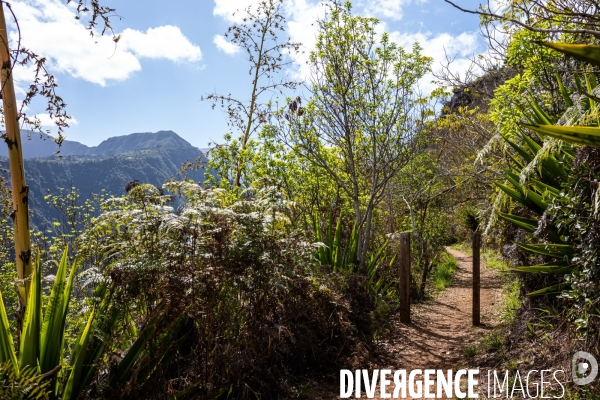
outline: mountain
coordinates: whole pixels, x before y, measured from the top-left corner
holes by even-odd
[[[112,137],[102,142],[96,147],[90,147],[88,155],[112,155],[132,151],[149,149],[172,148],[192,148],[191,144],[183,139],[174,132],[170,131],[160,131],[155,133],[135,133],[122,136]]]
[[[53,156],[58,151],[58,147],[51,136],[26,130],[21,130],[21,136],[24,159]],[[78,154],[85,154],[91,149],[87,146],[78,142],[65,140],[61,147],[61,152],[63,155]],[[0,146],[0,156],[5,157],[9,156],[7,146],[2,143]]]
[[[74,141],[64,141],[61,150],[63,157],[59,158],[54,154],[57,148],[51,137],[41,140],[33,134],[31,140],[26,140],[27,132],[23,132],[23,150],[26,159],[25,163],[26,181],[29,187],[29,202],[33,215],[31,222],[33,226],[41,227],[53,221],[61,219],[57,211],[44,200],[44,195],[61,193],[61,188],[67,190],[72,186],[77,188],[83,200],[95,194],[99,194],[104,190],[107,195],[122,196],[125,192],[125,186],[134,179],[142,183],[149,183],[159,187],[166,181],[172,178],[180,178],[192,179],[198,182],[204,182],[204,170],[193,171],[182,177],[181,167],[184,162],[191,161],[204,156],[202,150],[195,147],[171,131],[161,131],[154,133],[139,133],[109,138],[93,148]],[[9,179],[6,146],[0,146],[0,169],[4,178]]]
[[[126,135],[113,137],[105,140],[98,145],[90,147],[75,141],[64,140],[60,149],[61,156],[85,156],[96,157],[108,156],[127,152],[144,150],[148,149],[181,148],[194,148],[191,144],[172,131],[159,131],[152,133],[148,132],[144,133],[134,133]],[[59,149],[52,136],[22,129],[21,134],[23,151],[23,155],[25,159],[56,156],[56,153]],[[6,146],[0,146],[0,156],[8,157]]]

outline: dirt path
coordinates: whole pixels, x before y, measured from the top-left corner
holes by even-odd
[[[472,258],[459,251],[448,248],[448,252],[458,260],[458,267],[453,284],[433,300],[413,307],[411,324],[403,324],[397,320],[393,321],[394,328],[390,335],[378,344],[384,348],[386,354],[379,368],[386,368],[391,370],[404,369],[408,371],[416,369],[451,369],[455,371],[466,367],[463,356],[466,349],[474,344],[498,323],[498,311],[501,300],[501,283],[496,271],[486,268],[482,259],[481,278],[481,321],[483,325],[476,328],[472,326]],[[381,399],[377,391],[375,399]],[[367,398],[363,391],[363,398]]]

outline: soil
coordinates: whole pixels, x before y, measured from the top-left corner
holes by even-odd
[[[472,322],[472,257],[451,248],[446,249],[458,262],[458,268],[452,284],[432,300],[413,306],[411,310],[411,324],[401,323],[396,317],[393,323],[393,328],[387,337],[377,342],[378,350],[378,359],[375,366],[369,366],[370,374],[374,368],[395,370],[404,369],[408,371],[416,369],[451,369],[455,372],[459,369],[468,368],[470,363],[466,361],[464,355],[466,350],[480,341],[486,334],[500,323],[499,316],[502,300],[502,281],[496,271],[485,267],[485,261],[481,258],[481,326],[473,327]],[[339,399],[339,376],[338,386],[330,392],[331,396],[323,395],[322,399]],[[378,383],[375,399],[380,399]],[[362,387],[362,398],[367,398]]]

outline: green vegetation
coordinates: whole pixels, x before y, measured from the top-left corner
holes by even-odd
[[[452,284],[454,277],[454,275],[458,268],[458,264],[455,258],[447,253],[443,253],[439,260],[435,264],[432,271],[431,276],[431,282],[434,288],[436,293],[442,292],[445,288]]]

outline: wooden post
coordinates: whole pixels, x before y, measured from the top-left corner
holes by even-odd
[[[411,323],[410,314],[410,284],[411,280],[410,263],[410,233],[400,233],[400,256],[399,260],[400,264],[400,321],[403,323]]]
[[[478,232],[474,232],[472,237],[473,269],[473,293],[472,306],[473,304],[472,317],[473,325],[476,326],[480,325],[480,235]]]

